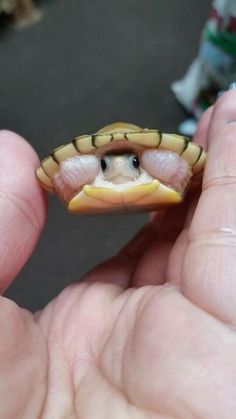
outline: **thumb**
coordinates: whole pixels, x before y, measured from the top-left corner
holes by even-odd
[[[2,293],[10,284],[17,274],[21,269],[30,255],[37,241],[45,221],[46,211],[46,205],[45,196],[37,182],[34,172],[38,164],[38,159],[35,152],[27,142],[19,136],[9,131],[0,131],[0,292]]]

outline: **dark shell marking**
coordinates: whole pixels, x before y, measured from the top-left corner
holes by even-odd
[[[70,143],[57,148],[46,158],[42,162],[36,173],[39,181],[46,190],[50,191],[54,191],[53,182],[53,177],[58,170],[61,162],[71,157],[87,153],[94,153],[98,149],[102,147],[107,146],[114,141],[127,141],[131,144],[143,147],[158,148],[172,151],[180,155],[184,158],[192,169],[193,175],[200,174],[203,170],[206,159],[206,153],[201,146],[192,142],[188,138],[175,134],[163,133],[158,130],[153,130],[146,129],[138,131],[128,132],[103,133],[105,134],[100,133],[91,135],[85,135],[77,137]]]

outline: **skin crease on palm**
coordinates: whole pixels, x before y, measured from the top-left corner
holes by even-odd
[[[82,283],[75,283],[66,289],[39,313],[31,314],[3,296],[0,300],[0,419],[164,419],[235,419],[236,411],[236,233],[236,122],[236,91],[231,90],[221,97],[213,109],[209,109],[200,122],[195,141],[208,148],[208,159],[203,181],[203,191],[191,190],[182,206],[152,216],[151,220],[136,237],[115,256],[90,272]],[[0,284],[2,292],[9,286],[32,252],[45,222],[46,214],[46,199],[34,176],[34,171],[39,161],[30,145],[15,134],[3,130],[0,135],[0,154],[4,156],[0,164]],[[40,280],[40,273],[35,273],[32,284],[36,277]]]

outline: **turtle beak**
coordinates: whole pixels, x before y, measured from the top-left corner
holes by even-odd
[[[162,184],[158,180],[154,180],[150,183],[131,186],[125,186],[114,188],[99,187],[91,185],[85,185],[82,191],[71,200],[68,205],[68,210],[73,213],[83,213],[91,211],[92,212],[100,212],[105,209],[112,211],[113,207],[115,212],[119,207],[124,210],[131,208],[138,210],[139,206],[143,211],[143,208],[152,206],[157,208],[166,205],[176,204],[182,201],[182,196],[174,190]]]

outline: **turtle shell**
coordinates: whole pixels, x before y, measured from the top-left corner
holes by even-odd
[[[181,156],[191,169],[192,179],[200,179],[203,171],[206,159],[206,153],[201,146],[195,143],[191,142],[189,138],[174,134],[165,133],[155,129],[144,129],[132,124],[122,123],[117,123],[104,127],[95,134],[78,136],[72,140],[69,144],[63,145],[53,150],[51,154],[43,160],[35,173],[40,183],[46,190],[58,194],[55,185],[55,176],[60,169],[61,163],[73,157],[83,155],[94,155],[100,158],[105,155],[119,151],[119,153],[125,153],[130,150],[139,153],[145,150],[166,150]],[[118,185],[111,182],[103,184],[98,184],[94,181],[88,184],[84,184],[79,190],[75,190],[73,195],[66,203],[69,211],[75,213],[91,213],[133,211],[148,211],[171,205],[180,203],[183,199],[187,186],[180,192],[170,185],[164,184],[160,179],[152,177],[147,181],[141,183],[133,182],[129,182]]]

